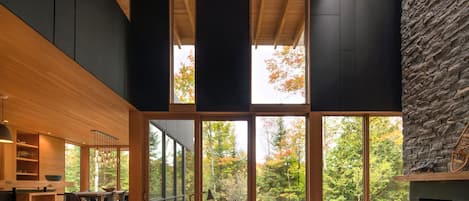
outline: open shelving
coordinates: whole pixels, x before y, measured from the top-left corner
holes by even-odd
[[[17,135],[16,150],[16,180],[39,180],[39,135],[37,134],[18,131]]]

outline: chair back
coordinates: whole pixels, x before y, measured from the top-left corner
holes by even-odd
[[[64,196],[65,197],[65,201],[81,201],[79,197],[75,194],[71,193],[65,193]]]

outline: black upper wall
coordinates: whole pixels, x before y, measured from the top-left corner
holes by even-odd
[[[48,40],[52,42],[54,33],[54,0],[0,0],[0,3],[21,18],[34,29],[38,32],[44,37]]]
[[[57,47],[63,51],[66,55],[75,60],[83,67],[122,97],[127,98],[127,67],[128,63],[127,58],[127,40],[128,26],[129,22],[118,5],[115,0],[0,0],[3,5],[9,9]]]
[[[196,70],[195,76],[196,88],[196,103],[198,111],[249,111],[249,106],[251,102],[251,51],[249,25],[249,0],[224,1],[216,0],[197,0],[196,13],[197,13],[195,54]]]
[[[130,25],[131,47],[127,47],[127,35],[130,24],[114,0],[43,0],[39,1],[33,0],[0,0],[6,6],[77,62],[120,95],[129,99],[131,103],[141,110],[148,111],[168,111],[170,92],[170,37],[169,0],[154,1],[148,0],[133,0],[131,8],[132,21]],[[400,28],[400,1],[354,0],[311,0],[310,39],[310,69],[311,111],[401,111]],[[196,59],[196,102],[198,111],[248,111],[251,100],[251,51],[249,35],[249,0],[233,1],[197,0]]]
[[[168,111],[169,106],[170,60],[170,47],[169,0],[133,0],[131,3],[131,43],[129,77],[129,100],[134,106],[143,111]]]
[[[311,111],[401,111],[400,29],[400,1],[354,0],[311,0],[310,36],[311,90]]]

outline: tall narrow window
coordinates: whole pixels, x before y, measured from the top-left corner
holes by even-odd
[[[256,117],[256,174],[257,200],[261,201],[268,200],[289,200],[302,201],[306,200],[306,173],[305,160],[306,156],[305,147],[305,117]]]
[[[252,48],[252,103],[257,104],[301,104],[306,103],[306,88],[307,82],[304,32],[305,24],[305,12],[306,1],[302,0],[294,1],[276,1],[252,0],[251,14]]]
[[[402,153],[402,144],[403,140],[402,129],[402,117],[369,117],[370,135],[370,152],[370,199],[378,201],[385,200],[399,200],[403,201],[409,199],[409,184],[404,182],[400,182],[393,179],[393,176],[402,175],[403,166]]]
[[[184,179],[185,197],[185,201],[189,201],[192,199],[190,198],[194,193],[194,152],[191,150],[187,148],[185,150],[185,170]]]
[[[120,160],[119,158],[120,169],[119,174],[120,172],[120,190],[129,190],[129,149],[127,148],[120,148]]]
[[[151,123],[149,125],[149,184],[150,191],[149,195],[151,201],[162,197],[163,195],[162,191],[163,187],[162,183],[163,179],[163,171],[162,167],[163,163],[163,132]]]
[[[81,147],[73,144],[66,143],[65,146],[65,155],[67,158],[67,160],[65,160],[65,181],[70,184],[65,186],[65,192],[79,192],[80,190],[80,155]]]
[[[247,130],[247,121],[203,121],[203,132],[203,191],[208,192],[210,191],[216,200],[247,200]],[[204,194],[204,201],[208,195]]]
[[[183,189],[184,165],[184,161],[183,156],[184,158],[183,150],[182,146],[178,143],[176,145],[176,187],[176,192],[178,196],[182,196],[184,193]]]
[[[194,45],[195,37],[195,0],[173,0],[173,9],[172,13],[173,17],[173,61],[172,59],[173,67],[173,99],[172,103],[176,103],[191,104],[195,102],[195,50]]]
[[[116,149],[112,148],[104,147],[94,147],[90,149],[90,155],[89,162],[90,160],[89,170],[89,178],[90,176],[89,186],[91,191],[104,191],[103,188],[107,188],[111,187],[116,188],[117,186],[117,168],[116,164],[117,164],[115,160],[104,160],[101,156],[105,154],[110,154],[112,159],[117,159],[117,153]],[[101,152],[101,154],[98,153]]]
[[[325,201],[346,200],[363,200],[363,117],[333,117],[329,116],[327,117],[323,117],[323,198]]]
[[[166,191],[165,192],[165,196],[166,198],[170,197],[175,196],[175,144],[173,139],[167,136],[166,137],[165,160],[165,187]]]

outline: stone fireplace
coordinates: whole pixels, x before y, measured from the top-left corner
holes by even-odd
[[[401,35],[402,69],[402,83],[403,89],[402,102],[403,106],[404,140],[403,150],[404,164],[404,175],[417,174],[421,171],[440,172],[448,172],[451,154],[462,131],[469,120],[469,12],[469,1],[464,0],[437,1],[433,0],[402,0]],[[411,182],[410,195],[412,200],[438,200],[469,201],[469,180],[457,181]],[[467,167],[463,170],[468,171]]]

